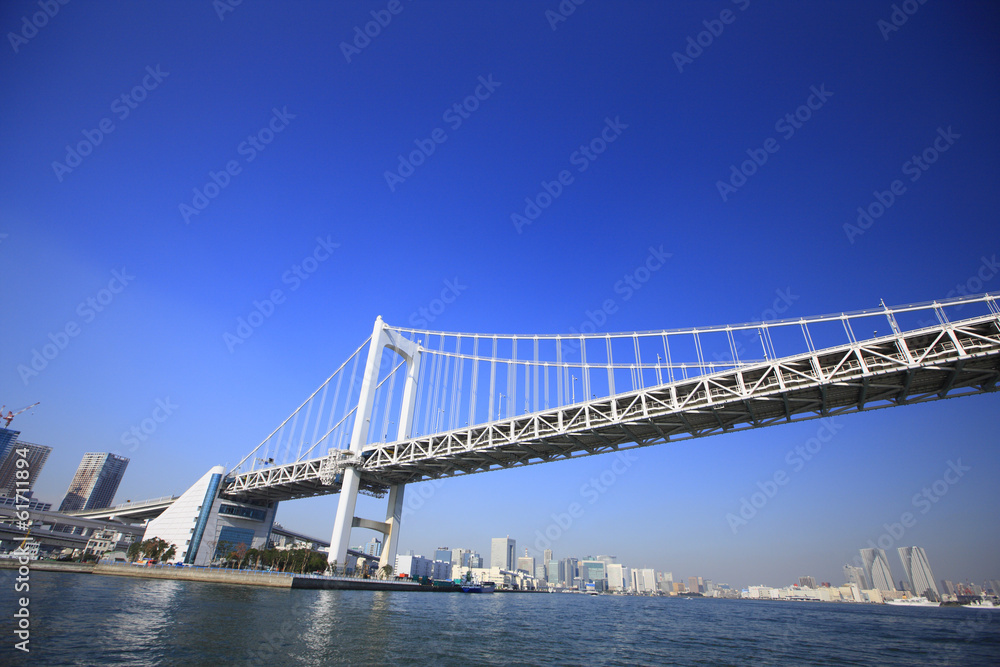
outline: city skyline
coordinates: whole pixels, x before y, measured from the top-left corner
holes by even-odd
[[[369,336],[374,320],[432,330],[534,334],[637,332],[800,317],[1000,291],[997,93],[999,7],[992,3],[923,3],[898,31],[882,32],[891,3],[584,3],[554,25],[535,3],[407,3],[361,48],[352,41],[386,5],[242,3],[220,18],[210,3],[70,4],[0,61],[0,73],[18,98],[5,108],[0,168],[0,249],[9,326],[0,327],[1,403],[15,408],[42,402],[10,424],[27,440],[53,448],[34,486],[35,497],[58,506],[85,452],[116,452],[130,461],[115,502],[181,494],[215,465],[229,469],[270,433]],[[957,580],[992,578],[1000,534],[985,530],[1000,499],[996,393],[770,427],[605,455],[408,485],[398,549],[429,553],[452,540],[456,524],[477,549],[508,533],[539,562],[544,553],[615,553],[624,561],[732,582],[781,581],[807,573],[824,582],[838,579],[863,549],[922,545],[937,575]],[[281,504],[277,520],[297,531],[329,539],[337,498],[316,497]],[[38,3],[0,6],[0,22],[15,32]],[[763,342],[749,328],[732,341],[746,358],[764,358]],[[381,520],[386,500],[364,497],[355,514]],[[884,320],[858,336],[891,333]],[[358,529],[351,543],[368,543],[372,532]]]

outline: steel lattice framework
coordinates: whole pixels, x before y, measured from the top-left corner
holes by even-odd
[[[732,332],[747,328],[760,331],[765,360],[739,361],[735,346],[729,363],[706,363],[698,346],[701,374],[525,414],[393,441],[368,443],[359,453],[332,448],[327,455],[248,471],[235,470],[227,477],[225,494],[246,499],[277,500],[340,493],[344,470],[349,467],[360,474],[360,491],[380,496],[394,485],[548,462],[767,426],[995,391],[1000,371],[1000,310],[995,293],[982,296],[812,318],[714,328],[733,340]],[[800,327],[810,350],[779,358],[767,342],[776,327]],[[814,350],[808,327],[824,322],[842,322],[850,343]],[[893,333],[857,341],[850,321],[875,315],[885,317]],[[985,305],[986,314],[954,321],[947,319],[946,308],[963,308],[971,304]],[[912,313],[930,314],[936,324],[923,320],[909,331],[900,326],[897,319]],[[657,355],[656,378],[667,367]],[[394,328],[395,335],[428,333]],[[609,355],[608,362],[595,368],[617,369]],[[602,340],[611,335],[593,335],[590,340]],[[644,365],[639,359],[640,382]],[[527,387],[529,370],[523,376]]]

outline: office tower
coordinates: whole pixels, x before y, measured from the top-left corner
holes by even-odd
[[[0,428],[0,463],[4,460],[7,454],[20,434],[20,432],[5,428]]]
[[[910,588],[916,595],[925,597],[932,601],[940,601],[940,593],[936,585],[924,548],[914,546],[912,547],[899,547],[898,552],[903,565],[906,576],[910,584]]]
[[[517,559],[516,569],[527,573],[532,576],[534,576],[535,570],[535,557],[527,556],[527,549],[525,556],[519,557]]]
[[[452,550],[448,547],[440,547],[435,551],[434,560],[439,561],[452,562]]]
[[[503,570],[514,571],[516,564],[515,559],[516,545],[516,541],[508,537],[502,538],[493,538],[491,542],[491,554],[490,563],[491,567],[497,567]]]
[[[577,576],[577,558],[567,557],[559,561],[561,565],[562,577],[560,581],[568,587],[572,587]]]
[[[484,563],[482,556],[477,552],[473,552],[468,555],[468,567],[475,568],[483,568]]]
[[[849,565],[845,565],[844,568],[845,581],[850,584],[854,584],[861,590],[867,590],[871,588],[866,577],[864,568]]]
[[[799,586],[802,588],[816,588],[816,581],[814,577],[810,576],[803,576],[799,578]]]
[[[623,592],[627,589],[629,584],[626,572],[627,568],[620,564],[612,563],[607,565],[608,590]]]
[[[553,560],[549,562],[546,568],[547,581],[551,584],[556,585],[565,584],[566,578],[566,559],[558,561]]]
[[[49,447],[17,440],[10,448],[7,456],[0,460],[0,497],[16,497],[19,491],[23,496],[28,493],[37,479],[52,449]],[[27,477],[23,475],[19,486],[17,476],[18,470],[28,470]],[[27,467],[19,468],[17,463],[22,458],[27,459]],[[22,457],[18,451],[27,450],[26,455]]]
[[[631,569],[631,578],[632,588],[636,593],[643,594],[647,594],[656,592],[655,570],[648,568],[641,569]]]
[[[893,584],[891,572],[886,555],[884,550],[879,548],[864,548],[859,551],[864,563],[866,579],[871,584],[872,588],[884,591],[891,591],[896,590]]]
[[[59,508],[59,512],[105,508],[110,506],[130,459],[109,453],[86,453],[69,487],[66,495]]]
[[[593,581],[595,582],[607,580],[607,562],[595,559],[584,559],[579,562],[580,578],[586,581]]]
[[[470,550],[462,548],[458,548],[456,549],[452,549],[452,555],[451,560],[454,572],[461,568],[468,567],[468,563],[470,552]]]
[[[381,555],[382,543],[377,537],[373,537],[365,547],[364,552],[367,555],[375,557],[379,557]]]
[[[551,549],[545,549],[543,553],[543,564],[548,565],[552,560],[553,553]]]
[[[695,593],[701,593],[701,577],[693,576],[688,578],[688,591]]]

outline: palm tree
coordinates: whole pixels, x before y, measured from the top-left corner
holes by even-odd
[[[391,565],[387,564],[378,569],[381,574],[383,579],[388,579],[392,575],[393,571],[393,567]]]

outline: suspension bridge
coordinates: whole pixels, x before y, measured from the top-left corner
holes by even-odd
[[[329,560],[344,563],[352,526],[373,529],[385,535],[381,564],[390,564],[395,556],[405,484],[586,456],[804,420],[995,391],[1000,369],[1000,294],[990,294],[796,319],[697,328],[625,333],[592,333],[573,336],[451,333],[394,327],[377,318],[371,336],[290,416],[224,476],[220,494],[236,500],[270,502],[339,493]],[[384,522],[353,516],[358,493],[389,498]]]

